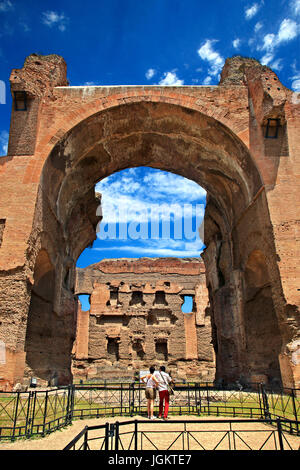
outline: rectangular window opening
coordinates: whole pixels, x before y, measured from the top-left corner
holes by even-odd
[[[27,109],[27,96],[25,91],[14,91],[14,106],[16,111],[26,111]]]
[[[267,119],[267,122],[265,134],[265,138],[269,138],[274,139],[278,138],[278,134],[280,125],[280,120],[276,118],[271,118]]]
[[[119,338],[112,338],[108,337],[107,340],[107,352],[109,357],[113,362],[115,361],[119,361]]]
[[[167,361],[168,359],[168,347],[167,340],[163,341],[157,341],[155,345],[156,356],[157,360],[163,361]]]

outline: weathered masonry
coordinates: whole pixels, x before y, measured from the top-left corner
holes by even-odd
[[[114,172],[130,167],[147,166],[173,172],[193,180],[205,188],[208,194],[204,228],[206,282],[209,294],[213,341],[216,355],[216,379],[281,382],[286,386],[299,386],[299,290],[300,286],[299,248],[300,96],[284,87],[273,71],[254,60],[237,57],[226,60],[218,86],[125,86],[69,87],[66,77],[66,64],[62,57],[55,55],[44,56],[30,55],[21,68],[13,70],[10,79],[13,102],[8,150],[8,155],[0,158],[0,275],[0,330],[1,352],[0,377],[9,386],[32,375],[46,381],[56,375],[60,384],[71,382],[71,355],[76,333],[75,267],[78,256],[96,238],[95,229],[99,219],[95,212],[100,202],[94,191],[95,183]]]
[[[200,258],[195,259],[157,258],[158,259],[144,258],[140,259],[119,259],[105,260],[83,269],[77,269],[76,294],[84,293],[90,296],[90,311],[82,311],[79,305],[77,316],[77,328],[72,371],[74,376],[88,378],[98,377],[111,379],[130,378],[139,370],[147,370],[151,364],[166,366],[173,376],[182,379],[200,379],[204,381],[213,381],[215,374],[215,363],[211,332],[211,323],[204,265]],[[184,307],[189,298],[191,302],[191,308]]]

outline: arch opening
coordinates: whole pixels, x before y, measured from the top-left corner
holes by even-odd
[[[79,255],[96,239],[96,228],[102,216],[97,210],[102,196],[94,193],[95,184],[100,180],[120,170],[145,166],[171,172],[193,180],[207,191],[208,196],[204,221],[204,242],[206,247],[202,255],[206,269],[206,281],[209,292],[214,348],[216,352],[216,380],[223,379],[228,382],[236,381],[242,376],[249,378],[248,362],[244,362],[246,351],[250,351],[251,336],[245,341],[244,324],[239,320],[246,317],[250,326],[250,313],[244,314],[245,305],[243,285],[244,267],[250,251],[263,246],[267,259],[272,259],[274,248],[266,235],[270,227],[268,210],[261,177],[248,150],[236,135],[222,124],[214,119],[198,112],[175,105],[164,103],[143,102],[123,105],[92,115],[70,131],[55,145],[44,166],[41,181],[41,200],[51,226],[56,228],[55,238],[60,241],[58,265],[64,265],[66,256],[71,260],[73,272]],[[64,283],[61,288],[58,302],[62,312],[67,304],[69,311],[76,308],[71,288]],[[261,372],[259,367],[253,359],[251,374]],[[271,322],[276,324],[277,320],[273,314]],[[252,238],[254,225],[256,230],[256,236]],[[281,375],[275,366],[274,374]],[[273,356],[279,353],[276,346]],[[278,328],[273,331],[278,338]],[[39,221],[43,228],[44,219]],[[251,274],[247,270],[246,279]]]
[[[35,376],[45,379],[51,377],[55,372],[55,361],[51,344],[52,339],[55,334],[53,330],[55,327],[55,315],[53,309],[54,292],[55,284],[55,269],[51,262],[48,254],[46,250],[42,249],[38,253],[35,266],[27,324],[26,338],[25,342],[26,360],[26,366],[25,375],[30,377]]]

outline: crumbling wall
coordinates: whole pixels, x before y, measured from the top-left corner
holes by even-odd
[[[139,259],[119,259],[105,260],[84,269],[77,269],[76,293],[90,294],[90,312],[78,310],[76,342],[73,352],[73,372],[75,376],[106,378],[132,377],[135,371],[148,369],[150,365],[165,365],[172,375],[182,379],[213,380],[215,373],[214,353],[211,343],[211,333],[210,318],[204,266],[201,259],[188,259],[162,258],[156,259],[143,258]],[[181,312],[186,296],[192,297],[193,303],[191,311],[187,313]]]
[[[67,85],[65,60],[57,55],[39,56],[33,54],[26,59],[23,67],[11,72],[12,110],[8,154],[0,159],[0,339],[5,348],[6,363],[0,365],[0,377],[11,385],[37,370],[26,355],[25,347],[34,350],[41,341],[38,334],[26,339],[35,288],[34,275],[40,251],[46,250],[54,269],[54,283],[52,327],[44,330],[50,335],[40,353],[50,375],[54,360],[59,384],[71,381],[70,356],[74,338],[77,303],[74,294],[75,267],[79,254],[96,239],[96,227],[101,217],[95,213],[100,199],[94,192],[95,183],[116,171],[135,166],[149,166],[176,173],[193,180],[206,189],[208,196],[205,216],[204,233],[206,249],[203,255],[206,268],[212,323],[212,337],[216,358],[217,377],[229,381],[260,375],[262,362],[265,369],[272,362],[273,379],[281,379],[285,386],[298,388],[300,377],[299,346],[299,158],[300,104],[299,95],[284,87],[271,69],[254,60],[236,57],[226,60],[219,86],[166,87],[156,86],[71,87]],[[251,333],[253,322],[246,264],[252,252],[259,250],[265,255],[268,272],[268,287],[264,288],[264,296],[268,305],[268,321],[264,322],[264,315],[257,315],[258,300],[254,312],[261,328],[267,332],[269,324],[275,337],[272,361],[268,347],[265,363],[262,347],[252,344],[258,336]],[[109,350],[118,358],[126,353],[112,338]],[[141,340],[133,343],[133,356],[142,357]],[[160,357],[166,356],[166,348],[162,340],[156,348]],[[196,348],[191,341],[187,354],[194,358]],[[199,339],[204,330],[196,327],[196,335]],[[51,351],[51,347],[58,349],[56,358]],[[139,294],[135,294],[134,303],[139,303]],[[280,371],[277,366],[278,348]],[[186,316],[185,328],[190,324]]]

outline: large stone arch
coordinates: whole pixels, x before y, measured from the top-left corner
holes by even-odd
[[[40,63],[31,58],[21,71],[13,71],[12,89],[24,88],[29,98],[29,110],[26,127],[20,115],[13,114],[9,150],[4,169],[7,175],[16,167],[29,191],[27,214],[23,214],[17,204],[10,205],[15,219],[19,214],[22,221],[19,244],[12,262],[7,255],[7,248],[12,249],[8,238],[15,225],[8,217],[0,257],[0,266],[7,265],[11,272],[7,277],[16,275],[17,268],[24,286],[32,276],[39,251],[33,249],[41,233],[48,234],[55,247],[55,290],[53,302],[55,312],[65,329],[65,342],[64,357],[56,370],[61,384],[71,378],[66,356],[70,355],[75,334],[76,304],[74,297],[74,277],[76,260],[83,249],[95,240],[95,229],[99,219],[96,210],[100,202],[93,192],[95,183],[111,173],[133,166],[149,166],[173,172],[194,180],[206,189],[209,194],[205,218],[205,243],[207,247],[203,255],[213,316],[214,344],[217,355],[217,379],[232,381],[243,378],[249,380],[262,372],[253,366],[249,370],[247,359],[247,334],[245,330],[245,276],[249,254],[255,250],[263,251],[268,267],[269,287],[273,308],[272,316],[281,349],[281,371],[277,368],[272,379],[283,380],[285,385],[295,385],[297,374],[289,361],[290,353],[286,346],[295,342],[296,307],[295,296],[289,294],[282,280],[283,269],[278,265],[278,250],[286,251],[284,241],[274,230],[274,203],[278,194],[274,190],[280,166],[280,151],[272,160],[264,159],[263,151],[267,148],[261,135],[267,117],[280,110],[280,119],[285,119],[289,112],[293,126],[295,122],[289,91],[274,91],[273,109],[268,98],[264,115],[259,107],[259,96],[262,104],[266,93],[264,79],[273,79],[275,73],[251,61],[245,63],[231,76],[231,64],[225,66],[220,87],[100,87],[96,89],[66,87],[61,58],[49,56],[42,65],[46,78],[48,69],[52,67],[51,82],[31,79]],[[17,319],[20,314],[27,319],[31,288],[29,286],[13,312]],[[24,351],[24,328],[20,328],[18,343],[8,345],[12,351]],[[287,312],[293,312],[293,328],[287,320]],[[292,124],[289,129],[290,142],[294,137]],[[21,165],[13,165],[17,157]],[[283,104],[289,99],[288,106]]]
[[[121,105],[93,114],[71,129],[53,148],[44,166],[41,178],[38,206],[43,205],[43,217],[39,222],[43,230],[44,220],[51,220],[60,239],[59,248],[62,266],[62,280],[66,277],[67,272],[74,269],[77,258],[84,248],[95,239],[96,206],[94,187],[96,182],[114,172],[133,166],[149,166],[176,173],[194,180],[206,189],[209,195],[205,226],[205,241],[207,248],[203,256],[206,265],[208,282],[211,288],[214,321],[217,326],[217,377],[231,382],[242,377],[251,380],[242,359],[245,354],[243,342],[243,322],[238,318],[243,316],[243,303],[236,301],[243,291],[237,280],[242,274],[242,266],[245,261],[240,248],[243,239],[251,236],[251,226],[248,222],[251,217],[257,217],[256,226],[255,246],[265,243],[266,230],[271,230],[262,179],[248,149],[234,133],[216,119],[178,105],[148,101]],[[60,312],[66,311],[64,303],[73,286],[72,282],[67,285],[63,283],[55,303],[60,305]],[[274,246],[270,243],[263,246],[271,261],[274,257]],[[243,227],[243,237],[239,236],[238,223]],[[64,266],[64,256],[68,257],[70,266]]]

